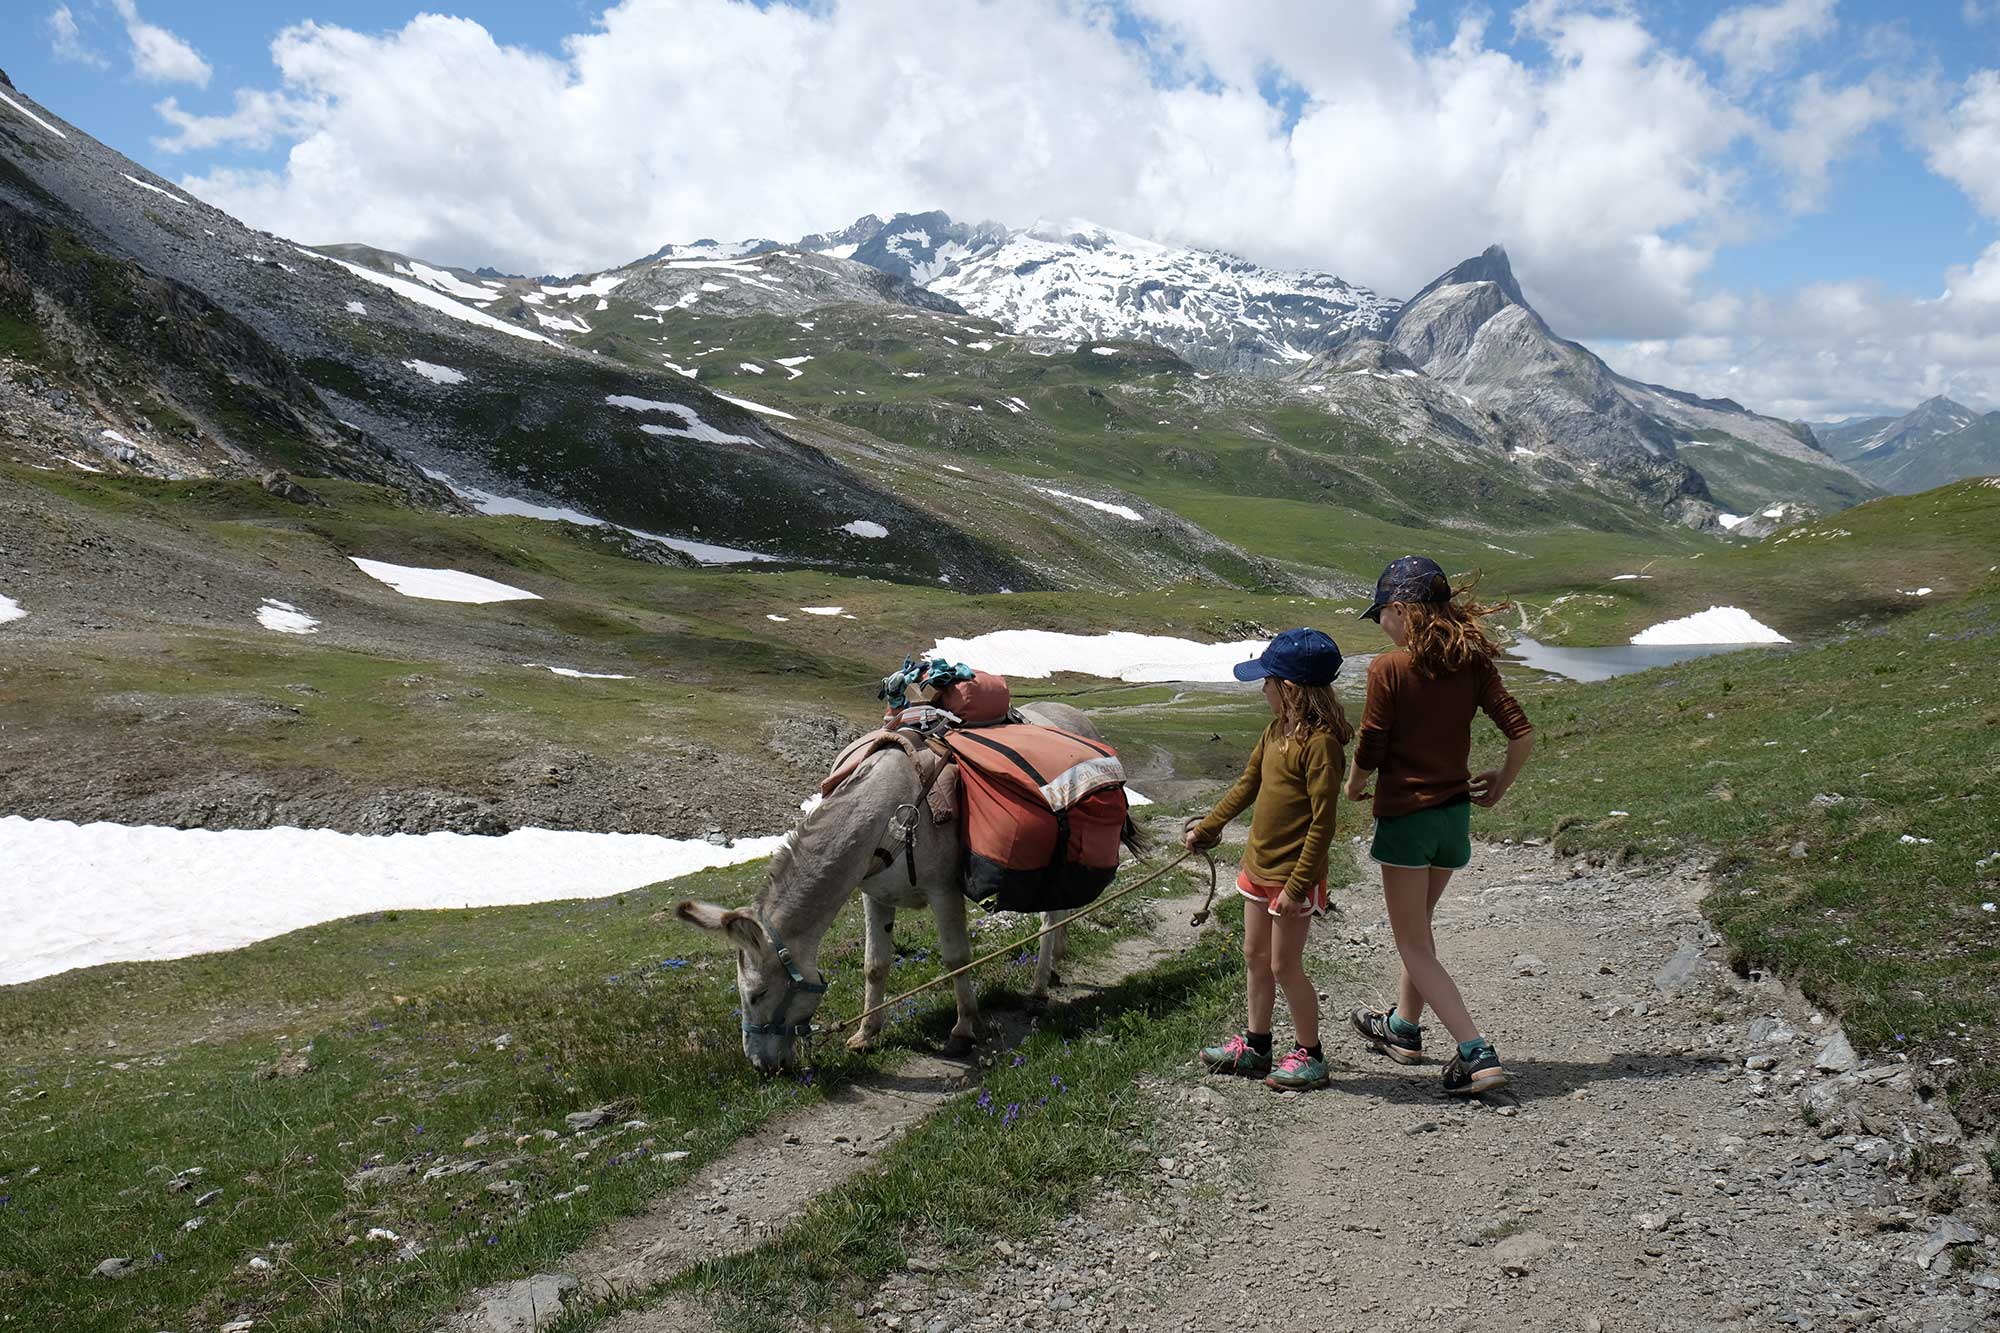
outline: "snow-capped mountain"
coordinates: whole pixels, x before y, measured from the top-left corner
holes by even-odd
[[[1205,369],[1277,375],[1305,363],[1350,335],[1378,332],[1394,313],[1398,303],[1330,274],[1269,269],[1224,252],[1154,242],[1082,221],[1043,222],[1011,231],[990,222],[967,226],[936,211],[861,220],[843,232],[804,238],[798,246],[855,260],[914,281],[1022,335],[1066,341],[1152,341]]]

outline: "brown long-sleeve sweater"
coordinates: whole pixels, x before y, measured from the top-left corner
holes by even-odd
[[[1241,776],[1198,827],[1204,846],[1217,843],[1224,827],[1254,800],[1255,810],[1241,869],[1254,883],[1279,885],[1298,898],[1308,894],[1325,878],[1344,759],[1342,747],[1329,731],[1287,739],[1275,718],[1258,742]]]
[[[1363,716],[1358,733],[1355,765],[1363,771],[1378,770],[1373,807],[1376,818],[1398,816],[1467,799],[1470,788],[1470,727],[1475,712],[1484,711],[1510,740],[1529,734],[1533,728],[1490,660],[1481,658],[1473,666],[1437,680],[1419,675],[1407,650],[1398,649],[1377,655],[1370,663]]]

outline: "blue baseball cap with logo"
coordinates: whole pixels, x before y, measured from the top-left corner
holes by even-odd
[[[1378,580],[1372,605],[1363,613],[1363,618],[1379,623],[1382,610],[1392,602],[1439,605],[1448,603],[1452,596],[1449,580],[1442,567],[1430,558],[1412,555],[1400,558],[1388,564]]]
[[[1236,679],[1247,682],[1272,677],[1302,685],[1317,686],[1330,684],[1337,675],[1343,660],[1341,652],[1333,639],[1322,631],[1303,627],[1285,631],[1274,638],[1257,659],[1237,664],[1233,669]]]

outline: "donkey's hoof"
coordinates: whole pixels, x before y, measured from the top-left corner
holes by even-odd
[[[876,1034],[858,1031],[845,1042],[845,1046],[850,1052],[865,1053],[875,1049],[876,1043]]]
[[[967,1058],[973,1053],[975,1046],[974,1036],[953,1034],[944,1043],[943,1052],[948,1058]]]

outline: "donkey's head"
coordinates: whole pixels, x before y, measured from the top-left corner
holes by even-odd
[[[815,968],[810,976],[782,943],[774,941],[754,913],[684,900],[676,908],[678,918],[698,927],[725,935],[735,947],[743,1045],[746,1056],[759,1072],[772,1073],[793,1062],[797,1037],[810,1031],[810,1024],[827,987]]]

